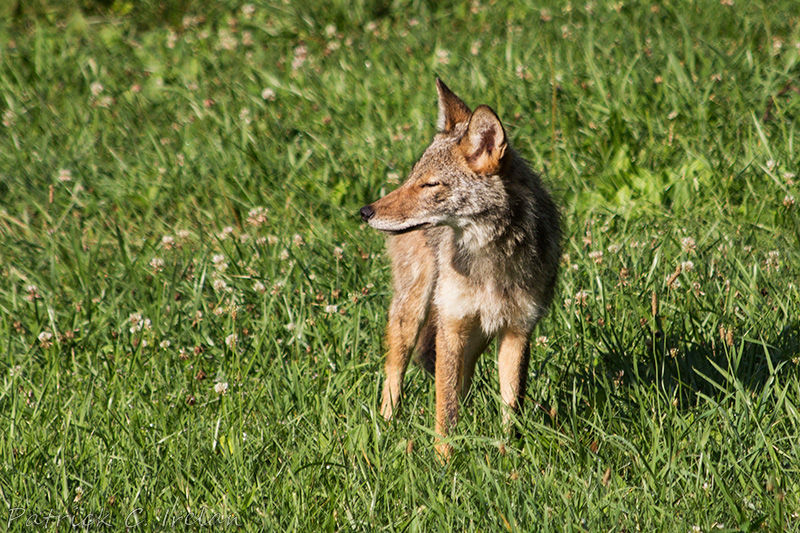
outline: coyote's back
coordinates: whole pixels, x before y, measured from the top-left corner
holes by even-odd
[[[439,101],[438,134],[413,168],[407,181],[392,193],[361,209],[361,217],[375,228],[388,233],[387,246],[392,262],[394,291],[387,330],[386,378],[383,392],[382,415],[390,420],[400,403],[403,377],[414,350],[425,367],[435,373],[437,406],[436,433],[444,437],[457,421],[458,401],[469,389],[477,359],[495,335],[499,340],[499,367],[501,396],[505,405],[504,420],[520,407],[525,390],[529,355],[529,340],[533,329],[552,301],[560,254],[560,227],[558,209],[540,179],[509,146],[500,120],[488,106],[480,106],[473,112],[437,78]],[[440,442],[436,447],[447,457],[451,451],[448,444]]]

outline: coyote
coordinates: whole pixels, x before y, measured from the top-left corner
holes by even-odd
[[[504,421],[508,426],[512,412],[519,410],[525,393],[531,332],[552,301],[560,256],[560,229],[558,209],[539,177],[509,145],[504,128],[494,111],[484,104],[473,111],[437,77],[439,131],[414,167],[407,181],[391,193],[360,210],[360,215],[370,226],[387,234],[387,247],[392,264],[394,295],[388,314],[386,373],[380,414],[389,421],[400,406],[403,379],[413,351],[420,364],[435,375],[437,451],[445,458],[451,455],[451,446],[442,440],[457,423],[459,401],[469,390],[477,359],[495,336],[499,339],[498,369]]]

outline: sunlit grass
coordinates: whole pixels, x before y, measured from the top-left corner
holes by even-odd
[[[326,11],[308,3],[229,3],[213,12],[153,18],[121,9],[87,15],[54,9],[0,26],[0,422],[2,523],[21,532],[48,513],[81,519],[98,512],[118,530],[130,526],[170,529],[188,519],[191,528],[240,526],[242,530],[791,531],[800,525],[800,330],[797,115],[800,110],[800,37],[791,3],[658,6],[602,2],[566,7],[479,3],[432,8],[425,2],[334,4]],[[484,102],[497,110],[515,147],[542,173],[561,204],[566,228],[561,276],[553,309],[534,334],[527,408],[516,421],[520,439],[508,439],[502,428],[493,346],[483,358],[455,437],[452,463],[442,466],[433,450],[433,381],[418,369],[409,371],[402,415],[389,425],[377,414],[390,277],[381,235],[360,224],[357,209],[397,186],[434,133],[436,74],[473,107]]]

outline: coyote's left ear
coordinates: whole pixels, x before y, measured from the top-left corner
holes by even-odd
[[[460,142],[460,147],[469,167],[478,174],[492,174],[498,172],[507,147],[507,142],[504,129],[499,119],[492,109],[482,104],[475,110],[470,120],[466,134]]]
[[[436,78],[436,84],[438,96],[439,113],[438,120],[438,128],[441,132],[450,133],[455,127],[459,123],[468,121],[472,112],[467,105],[457,96],[438,78]]]

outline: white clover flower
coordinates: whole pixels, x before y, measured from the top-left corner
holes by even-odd
[[[593,251],[588,254],[589,258],[593,260],[595,264],[599,264],[598,265],[602,264],[603,260],[603,255],[604,255],[602,251]]]
[[[160,258],[155,257],[154,256],[149,263],[151,267],[154,271],[159,272],[163,271],[164,265],[165,264],[164,260]]]
[[[25,300],[32,302],[37,299],[42,297],[41,296],[38,291],[38,286],[30,284],[25,287],[27,294],[25,297]]]
[[[446,65],[450,63],[451,51],[444,49],[438,49],[436,52],[436,59],[439,64]]]
[[[226,29],[219,30],[219,40],[218,47],[223,50],[230,51],[234,51],[238,46],[238,41],[230,31]]]
[[[249,210],[247,222],[251,225],[257,227],[261,226],[267,222],[267,217],[268,209],[260,206]]]
[[[53,337],[52,333],[48,331],[43,331],[38,335],[38,339],[42,348],[48,348],[53,345],[51,341]]]
[[[217,270],[220,272],[224,271],[228,268],[228,264],[223,254],[215,254],[212,258],[212,262]]]
[[[131,313],[128,320],[130,324],[130,328],[129,329],[130,333],[135,333],[142,330],[143,325],[143,321],[141,313]]]
[[[766,261],[765,262],[765,266],[767,271],[773,271],[771,270],[780,271],[780,253],[777,249],[772,251],[768,252]]]
[[[292,69],[297,70],[304,65],[307,58],[307,47],[304,45],[298,45],[293,51]]]
[[[238,340],[238,338],[236,334],[231,334],[226,337],[225,342],[225,343],[230,349],[234,349]]]
[[[2,122],[5,127],[9,128],[15,125],[16,123],[17,114],[11,109],[8,109],[3,112],[3,117]]]
[[[481,41],[480,40],[476,40],[472,42],[470,50],[471,55],[476,56],[480,53],[480,49],[482,45]]]
[[[588,302],[589,295],[588,291],[584,290],[579,290],[574,296],[575,303],[581,306],[586,306]]]
[[[229,226],[226,226],[226,227],[222,229],[220,233],[218,234],[218,238],[221,240],[226,240],[234,231],[233,227]]]

